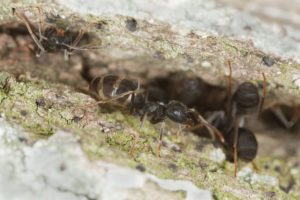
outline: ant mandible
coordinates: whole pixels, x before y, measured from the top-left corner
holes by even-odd
[[[158,155],[160,158],[160,150],[162,143],[162,137],[165,125],[165,121],[167,118],[181,125],[182,124],[190,126],[203,125],[208,128],[209,132],[212,134],[216,133],[222,142],[225,142],[222,133],[216,128],[210,124],[196,111],[187,107],[187,106],[180,102],[175,100],[171,101],[167,104],[156,102],[148,101],[144,90],[140,89],[140,83],[138,79],[132,79],[120,77],[116,75],[106,75],[104,76],[95,78],[91,81],[88,92],[99,101],[93,103],[72,108],[70,112],[79,108],[83,108],[99,104],[111,103],[111,104],[123,107],[130,107],[130,114],[134,112],[141,116],[141,123],[134,141],[131,147],[129,155],[132,156],[137,141],[144,125],[145,120],[149,117],[152,124],[161,123],[158,150]]]
[[[260,99],[257,87],[253,83],[246,81],[239,85],[232,97],[231,92],[232,72],[231,63],[228,59],[228,66],[230,71],[228,83],[226,80],[227,86],[227,105],[225,115],[224,112],[218,113],[214,116],[212,116],[210,121],[214,121],[213,124],[216,127],[224,134],[225,142],[223,145],[226,151],[229,161],[233,159],[235,167],[234,170],[234,177],[236,177],[237,169],[237,159],[239,158],[247,162],[252,162],[253,166],[257,169],[253,161],[257,154],[258,144],[256,138],[254,134],[251,130],[241,127],[240,126],[240,121],[247,115],[254,111],[258,111],[258,116],[259,118],[262,109],[266,92],[266,78],[263,72],[262,74],[264,79],[264,89],[262,97]]]
[[[42,11],[40,7],[36,7],[39,13],[39,17],[38,32],[32,24],[27,17],[24,12],[18,13],[14,7],[13,12],[17,17],[23,21],[30,35],[38,48],[37,55],[38,58],[42,54],[48,52],[55,52],[60,50],[64,50],[64,56],[65,60],[68,60],[69,56],[73,54],[77,50],[84,50],[91,49],[95,43],[99,41],[99,40],[93,42],[89,44],[85,45],[81,47],[76,47],[89,27],[94,24],[99,24],[95,22],[90,23],[86,26],[82,32],[81,28],[74,41],[72,38],[73,34],[67,29],[69,28],[64,29],[57,27],[50,27],[43,29],[44,22],[42,18]]]

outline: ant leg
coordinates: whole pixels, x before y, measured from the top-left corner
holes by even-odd
[[[275,105],[278,104],[278,101],[275,101],[267,105],[264,109],[270,109],[273,114],[277,117],[286,128],[290,128],[298,121],[300,116],[299,115],[299,109],[296,103],[292,98],[291,101],[292,105],[293,103],[293,113],[290,120],[287,119],[287,118],[282,111],[279,106]]]
[[[69,60],[69,54],[67,49],[64,49],[64,59],[65,61]]]
[[[231,62],[232,61],[228,60],[229,73],[229,77],[227,85],[227,104],[226,109],[227,109],[226,111],[229,116],[231,115],[231,101],[232,97],[231,95],[232,79],[232,71]]]
[[[130,114],[133,114],[134,110],[135,102],[135,93],[133,93],[131,97],[130,110]]]
[[[129,153],[129,157],[132,157],[133,153],[133,151],[137,142],[139,138],[140,133],[138,131],[138,133],[135,137],[134,143],[132,145]]]
[[[213,113],[212,111],[206,119],[207,122],[210,123],[211,123],[216,120],[218,125],[219,123],[217,122],[219,122],[218,118],[223,118],[225,115],[224,111],[213,111]]]
[[[89,107],[99,104],[104,104],[118,99],[124,96],[135,93],[139,93],[143,91],[144,90],[139,90],[141,89],[133,91],[128,91],[116,96],[106,100],[102,100],[94,102],[94,103],[78,106],[71,109],[70,112],[71,113],[76,109]]]
[[[165,122],[163,119],[162,124],[160,130],[159,142],[158,149],[158,155],[159,159],[161,156],[160,151],[162,144],[162,137],[164,130],[165,126]]]
[[[39,41],[41,42],[43,38],[42,37],[42,30],[43,22],[42,18],[41,9],[38,5],[37,7],[39,14],[39,26],[38,24],[39,28],[39,37],[40,35]]]
[[[294,124],[293,125],[298,121],[299,117],[299,112],[298,107],[295,101],[292,99],[291,101],[293,105],[293,114],[290,121]]]
[[[36,57],[40,58],[39,57],[41,56],[42,52],[40,48],[38,48],[36,53]]]
[[[80,31],[76,38],[75,39],[71,46],[72,46],[76,47],[79,42],[82,38],[84,34],[92,24],[97,24],[97,22],[93,22],[89,24],[88,24],[83,31],[81,29]]]
[[[78,47],[70,45],[63,43],[62,45],[67,47],[72,50],[80,51],[93,49],[93,46],[91,46],[98,42],[102,40],[96,40],[92,42],[81,47]],[[69,54],[71,55],[70,51]]]
[[[96,40],[92,42],[81,47],[79,47],[79,51],[81,49],[91,49],[95,46],[92,45],[99,43],[97,42],[101,42],[100,38],[99,40]]]
[[[99,39],[97,40],[96,40],[87,44],[82,46],[81,48],[89,48],[93,47],[93,45],[97,43],[102,41],[103,40]],[[80,48],[80,47],[79,46],[79,48]]]
[[[290,121],[288,120],[282,111],[280,107],[276,106],[272,107],[271,110],[273,113],[281,122],[287,129],[292,127],[297,121],[299,117],[299,114],[297,106],[295,102],[293,100],[293,114]]]
[[[264,102],[264,101],[266,94],[266,78],[264,72],[262,72],[263,80],[264,78],[264,83],[263,96],[261,98],[259,106],[258,115],[258,119],[260,117],[262,110]]]
[[[136,135],[134,142],[132,145],[131,150],[130,148],[129,156],[132,157],[133,151],[137,142],[138,139],[141,131],[144,125],[144,123],[147,117],[148,113],[149,112],[145,112],[143,116],[141,124],[138,131],[138,135]]]
[[[26,26],[26,27],[32,38],[41,51],[41,52],[45,52],[46,51],[38,39],[36,35],[33,31],[31,27],[31,25],[25,14],[23,12],[22,16],[17,13],[15,13],[16,16],[23,21]]]
[[[39,15],[39,38],[40,36],[39,40],[41,43],[43,39],[47,39],[46,40],[48,39],[42,35],[42,28],[43,24],[42,13],[41,9],[38,5],[36,8],[38,9]]]
[[[225,141],[223,136],[221,132],[215,127],[207,122],[195,109],[189,109],[189,111],[197,114],[199,122],[200,122],[200,126],[202,124],[207,127],[208,130],[214,139],[214,131],[217,134],[220,139],[220,140],[223,144]]]
[[[178,125],[177,138],[180,134],[181,136],[182,141],[184,144],[184,134],[182,130],[182,126],[179,122]]]
[[[254,170],[258,173],[260,172],[260,170],[257,166],[254,161],[250,162],[252,163],[252,166]]]
[[[139,131],[140,133],[144,125],[144,123],[148,115],[148,111],[144,113],[141,124],[139,128]]]
[[[234,135],[234,141],[233,145],[234,153],[234,167],[235,165],[234,172],[234,177],[236,177],[237,171],[237,159],[238,159],[237,155],[237,151],[238,137],[238,130],[239,122],[239,118],[237,117],[235,122]]]

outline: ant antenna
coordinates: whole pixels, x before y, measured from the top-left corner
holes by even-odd
[[[215,132],[218,136],[221,142],[224,143],[225,141],[225,140],[222,133],[215,127],[207,122],[195,109],[190,109],[190,111],[196,113],[198,117],[198,118],[200,121],[200,123],[207,127],[209,132],[211,133],[211,131]],[[212,133],[211,135],[213,135]]]
[[[264,78],[264,83],[263,96],[261,97],[258,113],[258,119],[260,117],[262,110],[264,102],[264,101],[266,94],[266,78],[264,72],[262,72],[263,80]]]
[[[229,73],[229,77],[228,82],[226,80],[227,86],[227,114],[230,115],[231,115],[231,97],[232,99],[231,94],[232,78],[232,71],[231,62],[232,61],[228,60]]]
[[[235,122],[234,135],[234,142],[233,146],[234,150],[234,168],[235,166],[234,171],[234,177],[236,177],[237,171],[237,161],[238,157],[237,153],[238,154],[237,150],[238,140],[238,134],[239,118],[237,117]]]

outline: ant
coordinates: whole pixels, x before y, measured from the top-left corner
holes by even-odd
[[[38,48],[36,55],[38,58],[42,54],[48,52],[55,52],[60,50],[64,50],[64,56],[65,60],[68,60],[69,56],[73,54],[73,51],[78,50],[85,50],[90,49],[95,42],[85,45],[81,47],[76,47],[82,38],[84,34],[92,24],[99,24],[95,22],[90,23],[86,26],[82,32],[81,28],[74,41],[72,38],[74,35],[68,28],[64,29],[57,27],[50,27],[43,29],[44,22],[42,18],[42,11],[40,7],[36,7],[39,13],[39,17],[38,32],[32,24],[27,17],[24,12],[18,13],[15,8],[12,9],[13,13],[20,19],[24,22],[29,33]]]
[[[72,108],[70,112],[74,111],[75,109],[88,107],[99,104],[111,103],[111,104],[125,108],[130,107],[130,114],[137,113],[141,118],[141,123],[134,141],[131,147],[129,155],[132,156],[134,149],[147,117],[149,117],[152,124],[161,123],[158,150],[158,157],[160,157],[160,150],[162,143],[162,137],[165,125],[165,121],[167,118],[179,124],[179,132],[182,133],[181,124],[189,126],[204,125],[212,135],[217,134],[222,142],[224,142],[224,138],[221,132],[216,128],[210,124],[194,109],[190,109],[184,104],[178,101],[174,100],[166,104],[161,102],[148,101],[148,94],[144,90],[140,88],[140,83],[138,79],[131,79],[122,77],[115,75],[107,75],[95,78],[91,81],[88,92],[92,96],[99,100],[93,103]]]
[[[237,90],[231,96],[231,90],[232,72],[231,63],[228,59],[228,66],[230,71],[228,83],[226,80],[227,86],[227,104],[225,113],[222,111],[213,113],[208,121],[213,121],[213,125],[219,129],[223,134],[226,142],[222,144],[226,151],[227,157],[230,161],[234,161],[235,168],[234,169],[234,177],[236,177],[237,169],[237,159],[239,158],[247,162],[252,162],[254,168],[257,169],[253,161],[257,154],[258,144],[256,138],[254,134],[251,130],[241,127],[243,119],[254,111],[258,111],[258,116],[259,118],[262,109],[265,97],[266,89],[266,78],[263,72],[262,74],[264,79],[264,89],[262,97],[260,98],[257,87],[252,83],[248,81],[244,82],[238,86]]]

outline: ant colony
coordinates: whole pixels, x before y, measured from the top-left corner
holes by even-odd
[[[79,109],[101,104],[107,104],[123,109],[128,110],[130,114],[140,117],[140,125],[137,134],[128,154],[132,156],[141,132],[147,119],[153,124],[161,124],[159,135],[158,152],[158,157],[162,157],[160,151],[162,144],[162,139],[165,129],[165,121],[170,120],[174,122],[178,125],[178,129],[177,133],[183,137],[183,128],[191,128],[195,134],[203,126],[212,139],[217,140],[223,148],[229,161],[234,163],[234,176],[236,177],[238,159],[248,162],[252,162],[254,168],[257,169],[253,161],[257,155],[258,145],[254,132],[245,125],[245,119],[254,113],[257,117],[257,120],[261,120],[262,116],[265,112],[271,112],[283,125],[287,129],[293,128],[299,120],[299,110],[295,102],[292,99],[293,108],[291,117],[287,117],[287,114],[278,103],[274,103],[264,106],[267,84],[265,74],[262,72],[263,80],[263,94],[259,96],[259,91],[256,85],[249,81],[246,81],[238,85],[236,90],[232,93],[232,69],[230,60],[228,60],[229,78],[224,78],[226,83],[226,87],[218,87],[207,84],[195,75],[182,77],[183,73],[177,74],[175,73],[164,79],[160,78],[153,79],[146,87],[142,87],[139,80],[110,74],[90,78],[89,89],[84,92],[97,99],[94,103],[74,107],[70,110],[71,114],[75,109]],[[63,51],[66,60],[77,51],[92,49],[99,40],[93,42],[82,46],[78,45],[91,25],[96,25],[100,23],[94,22],[89,24],[82,30],[75,33],[66,28],[55,26],[44,27],[43,13],[40,7],[37,7],[39,20],[38,27],[34,26],[24,13],[13,9],[13,13],[24,23],[36,47],[36,55],[39,56],[48,52],[54,52]]]

